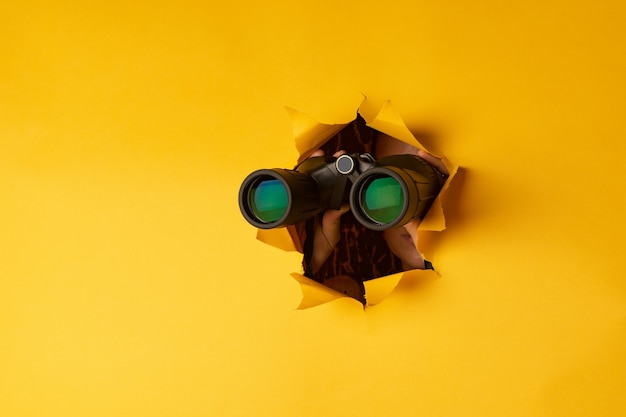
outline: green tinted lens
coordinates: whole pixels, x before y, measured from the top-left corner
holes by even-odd
[[[365,190],[361,194],[361,203],[364,213],[376,222],[384,224],[394,221],[397,217],[401,215],[404,205],[404,194],[401,185],[396,179],[386,176],[375,178],[367,184]]]
[[[287,208],[288,202],[288,197],[286,188],[279,180],[273,179],[259,181],[251,190],[250,199],[252,212],[259,220],[267,223],[279,220],[284,214]]]

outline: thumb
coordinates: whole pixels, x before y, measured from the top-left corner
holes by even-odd
[[[322,221],[324,225],[329,225],[340,222],[341,216],[351,209],[348,203],[341,205],[341,207],[337,210],[330,209],[325,211],[323,217]]]
[[[320,223],[316,222],[316,225],[313,242],[313,250],[311,262],[313,273],[317,272],[322,265],[330,255],[340,239],[340,220],[342,215],[350,209],[348,204],[343,204],[338,211],[331,209],[325,211]]]

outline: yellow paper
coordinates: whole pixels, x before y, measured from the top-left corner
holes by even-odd
[[[624,250],[626,246],[625,83],[626,2],[581,0],[478,1],[310,2],[298,4],[281,0],[222,2],[20,0],[3,2],[0,22],[0,417],[141,417],[258,416],[626,417],[626,288]],[[238,209],[237,192],[243,178],[256,168],[292,167],[298,157],[285,104],[323,122],[342,124],[351,121],[365,93],[375,116],[389,98],[421,145],[461,167],[443,199],[446,227],[442,232],[420,230],[420,249],[440,275],[403,277],[381,303],[367,309],[346,296],[311,308],[295,310],[302,298],[300,284],[288,274],[300,270],[302,254],[261,243]]]
[[[287,110],[292,120],[293,128],[293,134],[295,141],[296,147],[300,155],[298,163],[305,159],[316,149],[346,126],[346,124],[335,124],[329,125],[320,123],[303,113],[287,107]]]
[[[267,244],[286,251],[295,251],[296,247],[292,238],[287,228],[278,228],[274,229],[258,229],[257,234],[257,239]]]
[[[409,131],[401,117],[392,105],[390,101],[385,102],[381,109],[377,110],[366,98],[361,104],[359,108],[359,112],[364,118],[369,126],[392,137],[404,142],[419,149],[426,150],[424,146],[418,142],[414,135]]]
[[[293,273],[290,275],[299,282],[302,293],[302,300],[297,309],[306,309],[312,307],[342,298],[349,298],[343,294],[321,284],[301,274]]]

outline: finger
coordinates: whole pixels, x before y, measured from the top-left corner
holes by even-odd
[[[438,158],[427,152],[423,150],[419,150],[416,155],[423,159],[431,165],[438,169],[442,174],[449,175],[448,169],[447,168],[440,158]]]
[[[309,157],[309,158],[311,157],[324,156],[325,154],[323,150],[322,149],[318,149],[312,153]]]
[[[338,224],[340,219],[343,214],[350,210],[349,204],[343,204],[338,210],[330,209],[326,210],[323,215],[323,224],[326,225],[334,224]]]
[[[313,240],[313,248],[311,260],[312,272],[317,272],[321,266],[328,258],[337,244],[340,238],[340,219],[342,214],[349,210],[349,205],[342,205],[339,210],[334,210],[330,209],[325,211],[321,220],[316,222]]]
[[[342,155],[346,154],[348,153],[344,150],[340,150],[336,152],[332,156],[336,158]]]

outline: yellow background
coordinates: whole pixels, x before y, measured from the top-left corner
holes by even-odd
[[[285,1],[183,2],[13,2],[0,13],[0,413],[1,417],[102,416],[622,416],[626,414],[626,324],[624,160],[626,156],[624,110],[626,96],[625,9],[621,1],[415,1],[289,2]],[[285,105],[305,112],[326,124],[351,121],[363,95],[381,103],[389,98],[421,142],[464,168],[450,194],[447,231],[430,235],[434,263],[442,276],[426,285],[405,282],[381,304],[364,310],[354,300],[342,299],[307,310],[297,310],[301,288],[288,274],[300,269],[300,257],[262,244],[239,214],[236,195],[241,179],[255,168],[288,166],[297,158]]]

